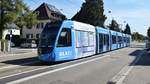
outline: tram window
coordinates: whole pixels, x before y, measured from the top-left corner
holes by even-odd
[[[126,42],[126,37],[124,37],[124,42]]]
[[[88,40],[88,32],[81,32],[81,40],[83,47],[87,47],[89,43]]]
[[[81,47],[81,42],[82,44],[81,37],[81,32],[80,31],[76,31],[76,47]]]
[[[112,43],[115,44],[116,44],[116,36],[112,35]]]
[[[109,45],[109,37],[107,33],[106,38],[107,43],[105,44]]]
[[[122,37],[120,35],[120,41],[122,44]]]
[[[93,46],[94,44],[94,33],[90,32],[89,33],[89,46]]]
[[[104,45],[106,45],[106,41],[107,43],[106,39],[107,40],[105,33],[104,35]]]
[[[118,43],[120,43],[120,36],[118,36]]]
[[[63,30],[62,28],[62,30],[59,37],[57,47],[67,47],[72,46],[71,35],[71,29],[64,28]]]
[[[103,45],[103,34],[99,34],[99,39],[100,37],[99,41],[100,39],[100,47],[104,46]]]

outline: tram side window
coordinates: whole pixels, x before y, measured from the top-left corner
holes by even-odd
[[[81,47],[82,46],[81,35],[81,31],[77,31],[75,32],[76,34],[76,47]]]
[[[112,35],[112,43],[115,44],[116,44],[116,36]]]
[[[121,43],[121,36],[118,36],[118,42]]]
[[[124,42],[126,42],[126,37],[124,37]]]
[[[122,37],[120,35],[120,43],[122,43]]]
[[[106,45],[106,35],[104,33],[104,45]]]
[[[89,33],[89,46],[93,46],[94,44],[94,33],[90,32]]]
[[[71,29],[64,28],[63,30],[62,28],[62,30],[59,37],[57,47],[67,47],[72,46],[71,33]]]
[[[89,42],[88,37],[88,32],[81,32],[81,39],[82,45],[83,47],[87,47],[89,44],[88,40]]]
[[[103,34],[100,33],[99,36],[100,40],[99,38],[100,44],[100,46],[103,46]]]
[[[106,37],[108,47],[109,45],[109,35],[107,33]]]

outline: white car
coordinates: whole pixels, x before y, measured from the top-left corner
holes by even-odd
[[[26,48],[33,48],[37,47],[37,44],[33,43],[23,43],[19,46]]]

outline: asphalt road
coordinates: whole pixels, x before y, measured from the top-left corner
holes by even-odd
[[[9,84],[17,84],[15,83],[24,84],[107,84],[107,82],[115,76],[123,67],[132,65],[132,64],[139,56],[137,55],[144,52],[143,48],[143,44],[136,44],[138,45],[134,45],[130,48],[125,48],[109,52],[98,55],[72,61],[54,64],[46,65],[41,64],[36,58],[36,56],[33,56],[25,58],[20,58],[16,59],[19,61],[15,62],[17,61],[10,62],[12,61],[11,59],[13,58],[8,58],[11,60],[4,60],[0,59],[0,65],[3,65],[1,69],[0,67],[0,84],[8,83]],[[18,60],[24,61],[20,59],[26,59],[26,61],[20,63],[20,61]],[[23,63],[28,63],[30,64],[20,65]],[[9,68],[4,68],[5,66],[9,66],[7,67]],[[9,67],[10,66],[14,65],[13,66],[15,67]],[[32,61],[36,61],[35,63]]]
[[[125,84],[150,84],[150,54],[146,53],[144,54],[143,54],[141,58],[136,64],[132,65],[130,65],[134,67],[130,73],[130,75],[129,73],[123,82]]]

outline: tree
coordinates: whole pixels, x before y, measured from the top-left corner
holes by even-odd
[[[29,10],[25,3],[24,4],[22,0],[1,0],[0,3],[0,17],[1,15],[0,24],[0,40],[2,37],[2,31],[6,28],[5,24],[6,26],[6,23],[14,23],[22,29],[24,25],[25,26],[30,26],[30,27],[36,24],[37,20],[36,18],[36,14],[35,14],[31,12],[29,12]]]
[[[36,14],[32,12],[28,12],[26,15],[25,13],[24,20],[26,23],[25,27],[26,26],[29,28],[33,28],[31,27],[39,22],[36,20],[37,16]]]
[[[109,30],[112,30],[120,32],[121,30],[119,27],[119,25],[116,20],[113,19],[111,22],[111,25],[110,23],[108,27],[111,29]]]
[[[29,26],[27,27],[31,26],[30,27],[36,24],[37,23],[36,14],[35,14],[31,12],[29,12],[28,8],[24,2],[23,4],[23,0],[1,0],[0,3],[0,17],[1,15],[0,20],[0,40],[2,37],[2,33],[5,28],[7,28],[7,25],[5,24],[10,23],[14,23],[21,28],[22,31],[23,26]],[[5,47],[8,47],[3,45],[5,44],[3,43],[6,43],[6,41],[1,42],[2,44],[2,49],[3,51]]]
[[[81,22],[87,23],[95,26],[99,26],[103,27],[104,25],[105,19],[106,21],[106,16],[104,15],[103,0],[86,0],[86,2],[82,4],[82,6],[79,12],[72,17],[72,20],[75,20]]]
[[[131,34],[131,30],[129,24],[127,24],[125,29],[124,32],[126,34],[132,35]]]
[[[145,37],[137,32],[134,32],[132,35],[132,40],[137,41],[142,41],[146,38]]]
[[[150,39],[150,26],[147,31],[147,35]]]

